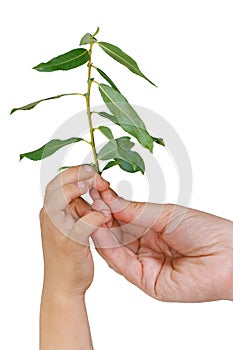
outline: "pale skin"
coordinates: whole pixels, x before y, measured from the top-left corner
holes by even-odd
[[[58,176],[47,186],[44,205],[40,215],[45,269],[41,307],[40,330],[40,350],[66,350],[93,349],[89,325],[85,305],[85,293],[93,281],[94,266],[88,242],[91,235],[98,251],[112,268],[153,298],[164,301],[193,302],[208,301],[224,299],[233,300],[233,222],[199,211],[169,204],[163,205],[125,201],[111,190],[108,183],[95,173],[91,167],[73,167]],[[92,206],[85,202],[81,197],[88,189],[93,200]]]
[[[130,282],[134,284],[147,294],[161,301],[186,302],[198,302],[224,299],[233,300],[233,222],[216,216],[199,211],[169,204],[163,205],[148,203],[131,202],[119,197],[110,188],[100,194],[93,188],[91,194],[94,201],[93,208],[97,209],[108,209],[112,214],[112,220],[103,228],[98,229],[93,235],[99,253],[114,270],[122,275]]]

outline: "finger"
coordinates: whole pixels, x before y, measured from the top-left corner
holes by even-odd
[[[136,211],[133,211],[131,205],[130,207],[130,202],[117,195],[113,190],[109,188],[109,189],[101,193],[101,196],[104,201],[109,207],[111,211],[115,218],[120,220],[124,222],[131,222],[134,218],[135,215],[136,217]],[[139,207],[138,210],[139,212]]]
[[[74,184],[75,183],[70,183],[58,188],[55,192],[51,192],[53,193],[45,199],[44,206],[46,210],[50,213],[54,213],[65,209],[68,204],[88,191],[89,186],[88,182],[81,182]]]
[[[92,205],[92,208],[97,211],[101,211],[101,212],[105,213],[105,212],[110,214],[111,212],[111,211],[108,205],[100,198],[101,199],[96,199]]]
[[[98,253],[102,256],[109,266],[116,272],[122,275],[129,281],[137,286],[140,286],[142,278],[143,273],[143,269],[142,265],[138,259],[136,254],[129,248],[122,246],[112,248],[97,248]],[[103,246],[103,237],[104,233],[102,229],[98,230],[99,238],[98,236],[99,241]],[[108,245],[113,244],[114,240],[106,236],[105,235],[105,239]],[[95,235],[96,238],[96,232]]]
[[[105,216],[99,212],[95,211],[92,211],[78,220],[73,226],[69,233],[68,238],[69,238],[78,243],[86,246],[89,242],[89,238],[100,226],[105,224],[109,219],[107,216]]]
[[[92,209],[89,203],[88,203],[82,198],[80,197],[75,199],[70,203],[69,207],[72,214],[75,219],[76,217],[76,219],[85,215],[91,211],[92,211]]]
[[[146,229],[141,226],[137,226],[134,224],[119,222],[121,227],[122,233],[121,237],[119,237],[119,233],[117,236],[120,242],[124,245],[128,244],[138,238],[139,238],[144,235],[147,230],[147,227]],[[101,198],[100,193],[95,189],[93,188],[90,190],[90,194],[94,202],[92,206],[93,209],[99,211],[107,211],[111,212],[111,208]],[[112,227],[112,219],[111,222],[107,223],[107,227]]]
[[[105,191],[101,192],[101,196],[111,210],[112,214],[116,219],[125,223],[130,223],[140,227],[155,228],[159,231],[162,230],[167,223],[168,215],[170,212],[168,205],[157,204],[151,203],[144,203],[138,202],[128,201],[118,196],[112,189],[109,188]]]
[[[120,243],[115,235],[105,226],[106,227],[101,227],[96,230],[92,235],[92,238],[96,248],[100,248],[102,249],[109,248],[107,249],[114,248],[120,246]]]
[[[93,200],[93,204],[92,207],[93,209],[98,211],[107,212],[111,213],[111,211],[109,207],[102,199],[99,192],[94,188],[91,188],[89,192],[90,195]],[[113,218],[111,214],[111,220],[106,224],[108,228],[112,226]]]
[[[75,183],[79,181],[85,181],[89,179],[94,177],[95,179],[96,180],[92,182],[97,186],[94,187],[98,187],[101,190],[107,189],[109,185],[107,181],[103,179],[100,175],[96,173],[92,167],[88,165],[83,165],[85,166],[78,166],[72,167],[64,171],[55,177],[48,185],[46,189],[46,192],[45,197],[48,197],[53,192],[63,185],[65,185],[71,183]]]
[[[93,201],[100,199],[101,199],[100,193],[94,188],[91,188],[89,192],[90,195]]]

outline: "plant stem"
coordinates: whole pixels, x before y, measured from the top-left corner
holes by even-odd
[[[86,99],[87,116],[88,118],[89,128],[91,141],[90,142],[92,149],[94,160],[94,162],[96,169],[97,172],[100,173],[99,165],[97,155],[95,144],[94,134],[94,130],[92,122],[90,106],[90,98],[92,81],[91,79],[91,75],[92,61],[91,63],[92,57],[92,52],[93,42],[91,37],[90,42],[89,54],[88,69],[88,79],[87,81],[88,85],[87,94],[85,95]]]

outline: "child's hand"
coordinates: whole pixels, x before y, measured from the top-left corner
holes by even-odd
[[[53,292],[63,294],[84,294],[92,282],[94,269],[92,257],[88,243],[89,237],[97,228],[108,221],[109,217],[97,211],[93,211],[90,207],[80,196],[87,192],[90,187],[93,187],[99,191],[107,190],[109,184],[98,175],[95,172],[91,166],[82,166],[80,167],[73,167],[60,174],[47,186],[44,204],[40,214],[45,270],[44,281],[44,286]]]

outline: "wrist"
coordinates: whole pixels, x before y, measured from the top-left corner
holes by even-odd
[[[73,299],[84,300],[85,298],[85,292],[87,291],[78,287],[69,286],[64,284],[58,284],[53,281],[46,279],[44,279],[43,287],[42,292],[42,297],[45,297],[61,299],[68,299],[72,300]]]
[[[65,290],[55,289],[49,285],[44,285],[42,294],[40,312],[40,350],[75,349],[93,349],[85,303],[85,294],[75,294],[64,292]]]

